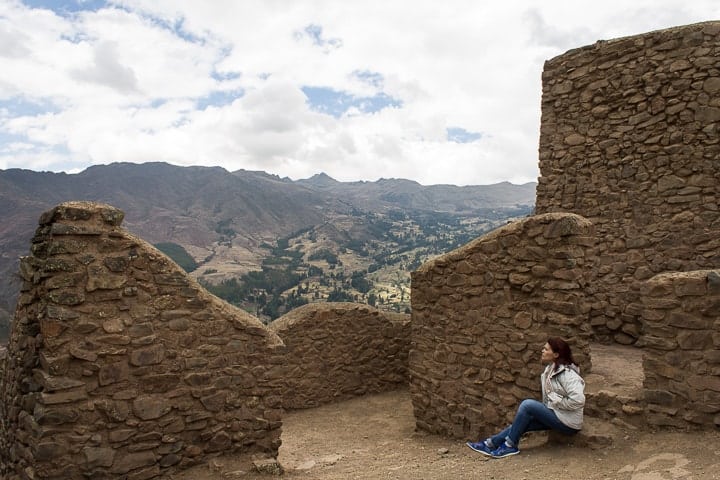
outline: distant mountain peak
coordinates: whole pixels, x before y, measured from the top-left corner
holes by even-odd
[[[316,174],[311,177],[307,179],[299,180],[298,182],[318,187],[329,186],[333,186],[339,184],[339,182],[322,171],[321,173]]]

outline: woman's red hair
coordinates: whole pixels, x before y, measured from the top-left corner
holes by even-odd
[[[559,337],[550,337],[547,341],[551,349],[555,353],[559,355],[555,360],[555,365],[563,365],[574,364],[575,362],[573,358],[571,349],[569,345],[566,341]]]

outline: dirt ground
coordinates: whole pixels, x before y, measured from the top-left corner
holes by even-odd
[[[284,469],[282,478],[316,480],[345,479],[394,479],[433,480],[466,479],[532,479],[663,480],[720,479],[720,430],[698,433],[620,431],[610,446],[602,448],[581,447],[547,443],[545,433],[531,434],[522,440],[521,454],[503,459],[491,459],[469,449],[463,442],[416,431],[409,393],[405,390],[362,397],[313,409],[289,412],[284,419],[282,439],[278,460]],[[266,480],[274,476],[254,472],[250,459],[226,457],[212,460],[208,465],[197,466],[173,477],[178,480],[210,480],[221,479]]]

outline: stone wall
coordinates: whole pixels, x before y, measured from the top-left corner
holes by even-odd
[[[663,425],[676,427],[720,425],[720,272],[713,270],[659,274],[644,283],[641,293],[644,307],[642,315],[642,335],[637,343],[644,349],[643,359],[645,374],[644,386],[647,405],[646,420],[650,425]]]
[[[599,250],[588,292],[592,299],[591,321],[598,337],[632,345],[641,335],[639,289],[642,282],[661,272],[716,268],[720,266],[720,105],[720,22],[707,22],[598,43],[568,52],[546,62],[543,74],[542,119],[539,150],[541,175],[537,189],[536,213],[559,211],[573,212],[588,218],[596,227]]]
[[[269,328],[281,338],[287,347],[284,359],[283,404],[285,408],[295,409],[312,407],[360,395],[385,391],[408,386],[407,360],[410,341],[410,315],[382,312],[373,307],[351,303],[314,303],[297,308],[270,324]]]
[[[412,344],[409,361],[411,395],[418,426],[429,431],[458,438],[477,438],[507,425],[522,398],[538,398],[541,348],[549,336],[562,336],[570,342],[577,361],[585,373],[591,371],[588,340],[591,334],[588,318],[590,303],[585,297],[591,252],[595,240],[591,223],[578,215],[555,213],[529,217],[504,226],[422,266],[412,277]]]
[[[23,280],[0,387],[0,453],[3,478],[73,479],[90,478],[147,479],[166,475],[176,469],[202,462],[221,452],[257,452],[275,458],[280,442],[282,341],[255,318],[211,296],[162,253],[120,228],[124,213],[110,206],[79,202],[65,203],[43,214],[28,257],[21,259],[21,275]]]

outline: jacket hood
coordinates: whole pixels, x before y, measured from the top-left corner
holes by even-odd
[[[573,364],[566,364],[565,367],[566,368],[574,371],[575,373],[580,374],[580,369],[577,365]]]
[[[580,367],[574,364],[560,364],[556,370],[553,369],[553,365],[552,363],[548,365],[550,374],[553,376],[561,372],[566,369],[571,370],[577,374],[580,375]]]

